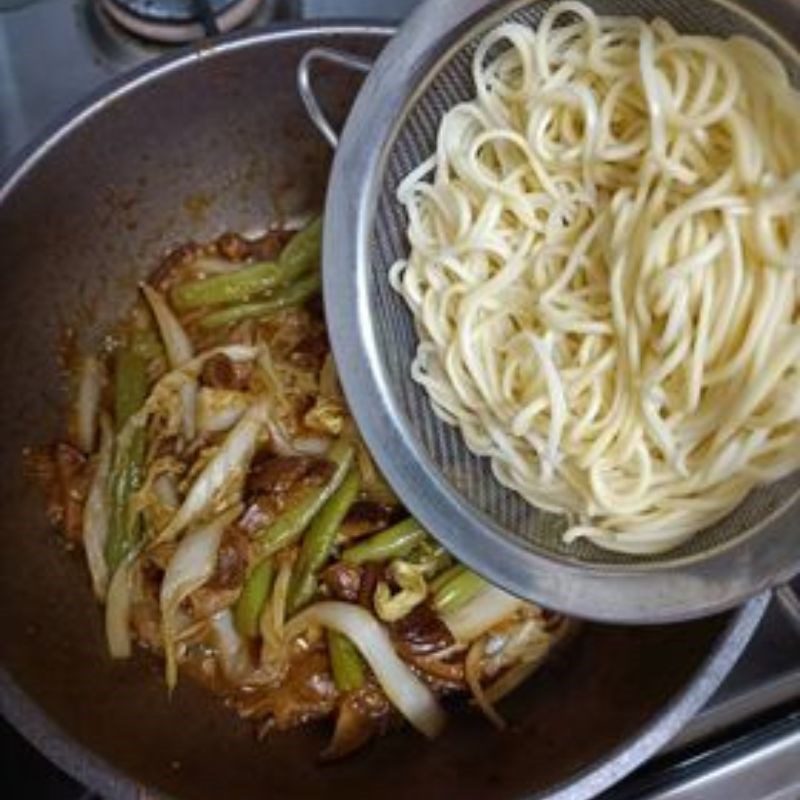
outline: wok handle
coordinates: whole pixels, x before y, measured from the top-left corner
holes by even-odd
[[[348,69],[366,74],[372,69],[373,62],[369,59],[343,51],[325,47],[314,47],[304,54],[297,68],[297,86],[300,97],[310,118],[318,130],[334,150],[338,146],[339,134],[331,124],[321,106],[312,86],[311,78],[313,68],[317,62],[331,63]]]

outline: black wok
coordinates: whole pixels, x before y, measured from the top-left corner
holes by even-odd
[[[78,110],[19,160],[0,187],[0,423],[2,427],[0,565],[0,700],[5,716],[58,764],[108,797],[139,797],[140,787],[190,800],[336,797],[435,798],[587,797],[618,779],[662,745],[711,694],[735,661],[764,610],[762,597],[735,613],[690,624],[639,630],[587,625],[577,641],[505,705],[514,730],[499,736],[477,714],[454,718],[441,740],[432,745],[411,732],[394,733],[359,757],[323,769],[314,762],[326,733],[317,729],[256,741],[250,727],[186,680],[170,700],[160,679],[160,666],[143,654],[126,663],[113,663],[105,653],[100,611],[93,599],[80,554],[68,554],[45,522],[40,494],[22,475],[22,449],[46,441],[59,431],[64,397],[57,352],[65,324],[77,325],[89,341],[132,299],[136,282],[168,248],[190,239],[207,240],[226,230],[257,231],[270,221],[321,205],[329,162],[328,149],[307,121],[294,89],[296,63],[307,48],[321,44],[373,55],[385,41],[386,31],[361,27],[320,27],[281,30],[231,38],[145,69]],[[333,118],[342,119],[357,90],[356,78],[334,70],[320,73],[318,88]]]

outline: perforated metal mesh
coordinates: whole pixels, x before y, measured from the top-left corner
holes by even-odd
[[[406,174],[434,151],[437,130],[444,113],[455,104],[474,96],[470,65],[476,45],[490,28],[507,19],[535,26],[555,0],[499,5],[459,40],[442,44],[454,54],[431,66],[430,77],[406,108],[402,123],[388,151],[382,186],[372,227],[370,295],[376,338],[392,394],[408,427],[432,459],[439,471],[474,509],[489,516],[522,546],[572,561],[622,565],[643,559],[607,552],[587,542],[565,546],[561,536],[567,525],[562,517],[533,508],[518,495],[500,485],[493,476],[488,459],[477,458],[468,451],[458,430],[443,423],[434,415],[427,395],[409,376],[417,342],[412,318],[401,298],[392,290],[387,279],[388,268],[399,258],[407,256],[406,215],[396,199],[397,186]],[[800,65],[795,55],[765,27],[734,7],[711,2],[678,0],[594,0],[588,4],[599,14],[666,18],[678,31],[726,36],[744,34],[762,42],[782,59],[795,86],[800,85]],[[732,514],[672,552],[646,559],[663,563],[690,556],[710,553],[736,538],[748,535],[764,520],[789,505],[800,493],[800,473],[754,492]]]

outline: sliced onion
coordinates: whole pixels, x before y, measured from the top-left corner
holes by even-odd
[[[197,398],[197,425],[200,433],[213,433],[226,431],[233,427],[243,415],[252,401],[251,397],[246,393],[233,390],[204,387],[199,390]]]
[[[130,657],[131,651],[130,618],[131,600],[133,585],[133,573],[137,563],[137,553],[131,553],[118,567],[111,580],[106,599],[105,627],[107,643],[110,655],[116,659],[125,659]]]
[[[232,613],[230,609],[225,609],[215,614],[211,619],[211,631],[219,662],[225,676],[232,684],[237,685],[244,683],[253,668],[247,643],[239,634],[235,627]]]
[[[518,598],[509,594],[494,586],[488,586],[466,604],[449,613],[442,614],[441,618],[458,642],[468,642],[472,641],[494,626],[514,613],[524,602]]]
[[[180,633],[179,616],[179,607],[183,600],[196,589],[203,585],[213,574],[216,568],[217,554],[224,530],[238,516],[239,508],[229,510],[208,524],[186,535],[181,541],[169,562],[161,587],[160,598],[164,644],[166,661],[166,679],[169,689],[173,688],[177,681],[177,666],[175,642]]]
[[[108,583],[108,568],[105,556],[105,546],[109,528],[109,519],[108,484],[111,467],[113,447],[113,434],[111,422],[105,413],[100,420],[100,447],[96,462],[94,473],[83,512],[83,544],[94,592],[98,599],[104,600]]]
[[[330,449],[332,439],[328,437],[321,437],[305,436],[303,437],[297,437],[292,441],[291,445],[297,455],[322,456]]]
[[[446,718],[433,694],[398,656],[386,631],[366,609],[353,604],[335,601],[324,601],[312,605],[289,621],[285,630],[286,640],[291,640],[313,625],[336,630],[349,638],[356,646],[369,665],[388,698],[409,721],[412,725],[428,737],[433,738],[441,731]]]
[[[548,642],[541,642],[539,652],[527,655],[505,672],[487,688],[484,694],[487,703],[496,703],[519,686],[541,667],[553,645]]]
[[[495,709],[485,694],[481,682],[481,661],[484,653],[485,645],[484,639],[479,639],[472,644],[465,659],[465,678],[476,703],[483,713],[495,726],[499,730],[504,730],[506,726],[505,721]]]
[[[193,358],[193,348],[190,340],[180,323],[161,294],[152,287],[146,284],[142,284],[141,289],[150,306],[160,331],[170,365],[174,369],[182,366]]]
[[[183,503],[168,525],[160,532],[155,541],[160,542],[172,540],[191,524],[209,511],[220,493],[233,481],[244,476],[247,471],[268,415],[268,406],[266,400],[260,400],[251,406],[242,418],[228,435],[219,449],[204,468],[191,486]]]
[[[142,284],[142,291],[152,310],[160,331],[165,347],[170,365],[173,369],[182,367],[192,360],[194,352],[190,339],[160,293],[147,284]],[[196,383],[192,380],[185,383],[180,390],[182,405],[183,432],[187,442],[194,438],[195,432]]]
[[[80,372],[75,411],[75,433],[78,446],[85,453],[91,453],[94,449],[103,379],[103,369],[98,359],[93,356],[88,356],[83,359]]]

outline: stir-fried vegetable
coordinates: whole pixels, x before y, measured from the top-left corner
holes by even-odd
[[[246,643],[237,630],[234,622],[233,615],[229,609],[224,609],[213,616],[210,622],[214,646],[225,677],[233,684],[238,684],[247,679],[253,668],[248,648]]]
[[[125,556],[139,544],[141,515],[131,506],[131,497],[141,482],[141,477],[145,443],[143,432],[137,429],[131,429],[128,435],[118,437],[111,480],[111,508],[110,527],[105,549],[106,558],[110,570],[115,570]]]
[[[365,682],[365,668],[359,652],[346,636],[333,629],[328,629],[327,634],[327,642],[332,672],[337,688],[342,692],[354,691],[362,687]]]
[[[270,262],[246,266],[240,270],[178,285],[172,292],[172,300],[176,308],[183,310],[229,303],[240,303],[279,287],[287,286],[319,263],[321,235],[321,220],[317,219],[293,238],[284,250],[278,262]]]
[[[179,367],[193,358],[193,349],[190,339],[160,293],[147,284],[142,284],[142,291],[152,311],[161,334],[169,361],[173,368]]]
[[[177,663],[175,651],[176,640],[180,632],[179,605],[193,591],[204,584],[211,576],[215,570],[217,554],[225,528],[238,516],[239,510],[233,509],[215,519],[207,525],[186,535],[182,540],[170,561],[161,586],[160,599],[164,645],[166,662],[166,680],[169,688],[173,688],[177,681]]]
[[[248,394],[240,391],[225,389],[204,387],[199,390],[197,397],[197,429],[200,434],[210,434],[227,431],[237,423],[247,410],[252,399]]]
[[[419,731],[432,738],[439,734],[445,723],[445,717],[434,695],[398,656],[385,629],[364,608],[348,603],[324,601],[311,606],[292,619],[286,627],[286,637],[290,640],[314,625],[332,629],[348,637],[368,663],[377,680],[392,703]]]
[[[284,309],[302,304],[321,289],[321,277],[317,274],[311,274],[278,291],[273,292],[269,299],[260,302],[244,303],[233,305],[227,308],[211,312],[201,319],[199,323],[200,327],[209,330],[233,324],[248,319],[262,319],[267,318]]]
[[[108,484],[110,475],[113,449],[113,436],[111,423],[107,415],[103,415],[100,420],[100,448],[96,458],[95,469],[83,513],[83,542],[94,591],[98,599],[104,599],[108,582],[109,571],[105,553],[105,547],[108,536],[110,519],[108,494],[109,490]]]
[[[274,569],[272,559],[268,557],[262,560],[253,570],[238,598],[235,609],[235,621],[237,629],[242,635],[251,638],[256,638],[259,633],[259,624],[262,612],[273,583]]]
[[[421,568],[407,562],[396,560],[390,565],[389,572],[394,582],[398,585],[400,590],[393,594],[387,582],[379,582],[376,588],[374,598],[374,604],[376,612],[382,621],[391,622],[398,621],[407,615],[418,605],[426,599],[428,588]]]
[[[338,441],[331,447],[327,458],[336,466],[333,474],[326,485],[318,489],[311,490],[287,512],[258,535],[258,548],[263,560],[272,554],[296,542],[315,516],[338,489],[347,474],[353,455],[353,446],[344,441]],[[261,586],[265,579],[259,565],[254,568],[248,577],[243,589],[240,604],[248,608],[239,612],[249,618],[257,613],[263,603]],[[310,565],[304,569],[308,576],[303,579],[304,584],[308,582],[320,553],[320,547],[316,546],[313,559],[306,557]],[[318,534],[320,546],[326,544]]]
[[[105,628],[109,652],[112,658],[119,659],[130,658],[131,652],[130,613],[132,599],[131,595],[133,578],[133,573],[136,567],[136,553],[129,553],[115,570],[110,582],[106,599]]]
[[[327,457],[335,465],[335,469],[329,481],[322,488],[310,490],[304,498],[257,535],[259,550],[262,555],[266,556],[296,542],[315,516],[344,480],[353,458],[354,450],[352,444],[344,440],[338,440],[331,448]]]
[[[489,585],[478,575],[462,566],[456,566],[440,577],[442,578],[433,585],[434,592],[433,607],[442,614],[452,613],[463,606]]]
[[[340,388],[318,304],[305,302],[319,290],[321,220],[316,220],[292,238],[274,232],[253,243],[231,234],[209,246],[193,246],[168,263],[145,285],[126,325],[107,338],[113,349],[82,361],[71,406],[68,441],[53,449],[59,518],[82,540],[95,594],[105,605],[106,638],[113,658],[127,658],[134,639],[165,658],[166,681],[171,690],[183,668],[206,681],[242,713],[269,728],[285,729],[324,717],[335,717],[335,732],[322,759],[345,756],[390,726],[392,706],[428,737],[436,735],[445,720],[437,698],[450,693],[469,695],[496,725],[504,724],[493,704],[533,673],[568,629],[565,621],[486,584],[479,576],[459,565],[402,508],[360,440]]]
[[[192,485],[183,503],[167,527],[162,530],[156,538],[157,542],[168,541],[174,538],[193,522],[215,507],[226,505],[225,489],[233,483],[242,482],[268,416],[268,404],[266,400],[260,400],[253,404],[227,437],[223,444]]]
[[[328,559],[333,547],[339,527],[357,496],[359,489],[359,477],[357,471],[351,470],[338,488],[327,501],[314,519],[303,540],[289,596],[289,609],[291,613],[304,605],[313,597],[316,587],[316,574]]]
[[[491,585],[487,585],[467,603],[456,608],[450,612],[442,615],[442,619],[458,642],[468,642],[475,639],[496,624],[511,615],[523,605],[523,601]]]
[[[290,277],[282,274],[280,265],[272,261],[248,266],[236,271],[217,275],[177,286],[173,291],[171,298],[176,308],[182,310],[243,301],[280,285],[282,278]]]
[[[368,540],[358,544],[344,551],[342,557],[344,561],[353,563],[378,562],[406,556],[419,544],[423,542],[426,536],[425,532],[414,519],[410,518],[401,522],[390,528],[375,535]]]
[[[111,480],[111,508],[110,527],[105,550],[109,571],[115,571],[127,554],[138,545],[140,529],[140,515],[131,505],[131,497],[141,483],[145,448],[144,432],[137,427],[127,426],[129,419],[138,412],[145,400],[147,383],[146,364],[133,350],[123,348],[117,353],[116,360],[114,401],[115,405],[115,422],[120,434],[117,438]]]
[[[88,356],[83,359],[79,374],[74,423],[76,443],[84,453],[90,453],[94,450],[103,382],[103,375],[104,371],[99,359],[93,356]]]
[[[150,306],[160,331],[169,362],[172,368],[178,368],[190,361],[193,356],[193,349],[190,339],[160,293],[146,284],[142,284],[142,291]],[[186,439],[190,440],[194,437],[196,406],[196,396],[197,388],[193,382],[186,382],[181,388],[181,398],[183,410],[183,432]]]
[[[114,417],[117,430],[121,430],[128,420],[143,405],[147,392],[147,384],[146,363],[133,347],[128,348],[124,347],[117,351],[115,359],[114,386]]]
[[[315,217],[291,239],[281,253],[279,261],[282,269],[292,275],[300,275],[318,265],[320,260],[323,228],[323,222],[322,217]]]

